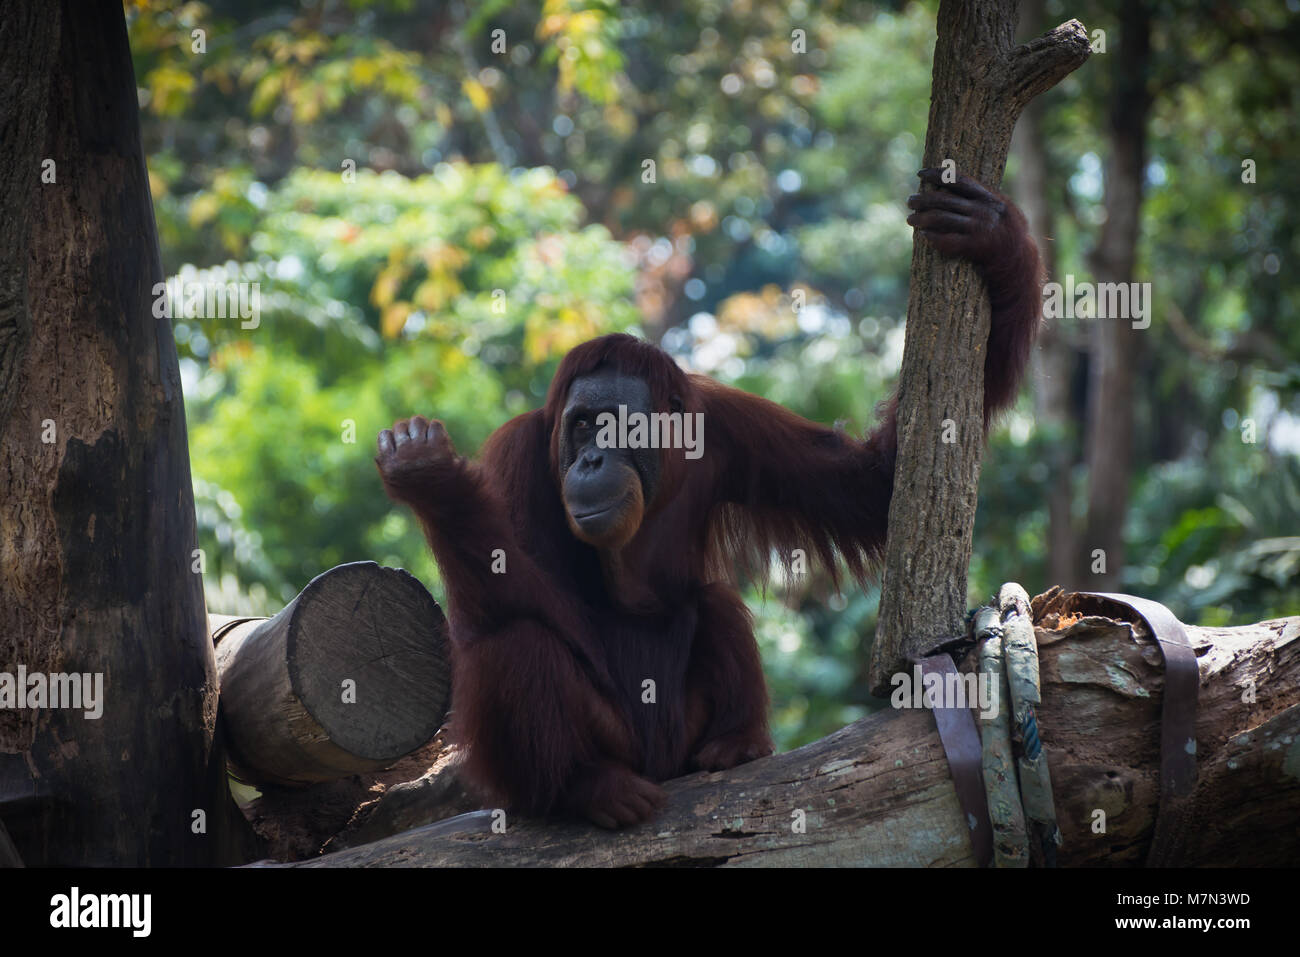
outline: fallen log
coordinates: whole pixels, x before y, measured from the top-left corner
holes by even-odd
[[[490,810],[467,814],[291,866],[974,866],[974,856],[932,715],[922,710],[890,710],[869,716],[815,743],[722,773],[692,775],[668,782],[669,804],[659,817],[639,827],[611,834],[580,823],[509,819],[504,834],[492,829],[501,816]],[[1133,866],[1142,863],[1153,833],[1159,788],[1160,710],[1164,672],[1157,645],[1142,624],[1109,617],[1119,612],[1077,595],[1057,596],[1049,607],[1036,600],[1038,645],[1044,697],[1037,717],[1050,764],[1062,843],[1057,857],[1061,866]],[[1300,616],[1233,628],[1185,628],[1200,663],[1200,702],[1196,726],[1199,777],[1182,864],[1232,866],[1293,864],[1300,849]]]
[[[210,615],[220,690],[220,719],[226,728],[232,774],[251,785],[302,786],[387,767],[431,740],[444,720],[450,700],[450,671],[446,624],[440,609],[424,587],[409,573],[364,561],[338,566],[314,578],[291,603],[269,620]]]

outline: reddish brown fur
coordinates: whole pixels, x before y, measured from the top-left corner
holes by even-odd
[[[511,420],[488,439],[478,464],[461,459],[447,445],[409,475],[384,473],[390,495],[411,505],[423,521],[447,586],[454,655],[454,728],[467,750],[467,769],[486,794],[526,813],[572,811],[606,824],[625,824],[647,817],[663,798],[652,784],[696,767],[725,768],[769,751],[766,690],[748,612],[729,579],[737,562],[761,568],[773,548],[786,557],[797,547],[832,570],[839,559],[861,580],[881,554],[893,481],[896,440],[894,401],[884,405],[881,424],[862,441],[810,421],[768,401],[682,370],[660,349],[622,334],[585,342],[564,357],[542,408]],[[658,410],[678,399],[687,413],[704,413],[703,458],[688,462],[680,450],[663,451],[663,475],[636,534],[612,561],[573,535],[560,494],[557,423],[572,381],[605,366],[644,378]],[[986,368],[986,417],[1011,401],[1036,329],[1039,310],[1038,255],[1013,207],[989,242],[999,250],[982,261],[995,313]],[[642,681],[656,681],[657,703],[642,703]],[[492,574],[495,548],[506,553],[506,574]]]

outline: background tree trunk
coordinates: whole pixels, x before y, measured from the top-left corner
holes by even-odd
[[[1065,320],[1055,320],[1044,325],[1031,356],[1031,369],[1036,427],[1046,435],[1050,452],[1047,483],[1048,533],[1046,561],[1047,582],[1068,589],[1076,587],[1079,549],[1071,508],[1075,439],[1070,403],[1070,392],[1076,357]],[[1013,185],[1014,198],[1026,216],[1050,281],[1056,277],[1055,225],[1048,183],[1051,175],[1043,125],[1045,101],[1041,96],[1026,107],[1015,128],[1011,149],[1018,160],[1018,172]],[[1020,8],[1024,32],[1034,37],[1047,25],[1044,0],[1027,0]]]
[[[983,444],[983,371],[989,332],[990,309],[984,285],[971,263],[942,257],[931,245],[916,237],[913,250],[905,347],[899,380],[898,447],[877,633],[872,653],[870,684],[876,695],[887,691],[889,675],[904,665],[909,654],[961,633],[967,605],[967,579]],[[1015,47],[1016,7],[1014,0],[978,3],[944,0],[939,7],[930,110],[923,166],[939,167],[953,160],[957,170],[995,188],[1001,181],[1015,121],[1028,102],[1082,63],[1090,52],[1083,26],[1074,20],[1021,47]],[[945,433],[955,429],[956,441],[944,441]]]
[[[81,709],[0,710],[0,816],[28,865],[171,865],[233,863],[243,823],[228,793],[223,749],[217,736],[217,688],[200,575],[192,569],[195,525],[181,386],[170,321],[153,315],[153,286],[164,279],[139,131],[137,97],[122,5],[12,0],[0,22],[0,93],[5,101],[2,231],[12,250],[0,264],[0,543],[0,668],[103,674],[103,717],[88,720]],[[42,182],[42,160],[52,160],[55,182]],[[197,811],[207,826],[195,834]]]
[[[1134,417],[1134,376],[1142,337],[1128,319],[1091,319],[1086,451],[1088,470],[1088,512],[1081,556],[1087,588],[1094,590],[1122,590],[1125,559],[1124,528],[1133,468]],[[1114,58],[1114,85],[1110,108],[1111,151],[1105,181],[1106,220],[1090,260],[1096,284],[1133,282],[1145,176],[1146,130],[1151,102],[1147,81],[1149,66],[1151,14],[1145,0],[1132,0],[1121,7],[1119,33],[1109,54]],[[1095,559],[1099,549],[1104,557],[1104,567]]]

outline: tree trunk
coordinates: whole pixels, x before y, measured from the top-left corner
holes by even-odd
[[[967,605],[967,572],[971,550],[980,462],[983,446],[983,370],[989,333],[990,307],[982,281],[971,263],[943,257],[920,238],[914,239],[904,357],[899,381],[898,448],[878,624],[870,674],[872,690],[879,695],[888,688],[889,675],[903,667],[910,654],[961,633]],[[1083,26],[1074,20],[1029,43],[1015,48],[1015,0],[980,3],[944,0],[939,7],[931,103],[923,165],[937,168],[952,160],[957,170],[993,187],[1000,184],[1015,121],[1027,103],[1082,63],[1090,52]],[[955,427],[956,441],[944,441],[945,434]]]
[[[1045,561],[1048,582],[1069,589],[1077,586],[1078,546],[1072,513],[1072,476],[1076,441],[1070,407],[1070,391],[1076,356],[1062,319],[1043,326],[1031,359],[1036,427],[1044,433],[1049,452],[1047,485],[1048,530]],[[1014,188],[1015,200],[1027,217],[1049,280],[1056,276],[1054,213],[1048,189],[1050,173],[1044,128],[1044,98],[1037,98],[1025,108],[1013,134],[1012,149],[1019,162]],[[1035,36],[1046,22],[1043,0],[1031,0],[1021,5],[1023,27]]]
[[[3,233],[11,251],[0,263],[0,569],[0,665],[11,674],[77,673],[88,688],[102,680],[102,716],[88,719],[85,708],[29,707],[0,710],[0,815],[25,863],[40,865],[169,865],[226,863],[239,859],[235,841],[247,833],[229,795],[217,723],[217,686],[200,576],[194,568],[195,526],[180,378],[169,320],[153,316],[154,285],[164,280],[139,133],[137,95],[121,5],[11,0],[0,23],[0,86],[9,116],[3,127]]]
[[[974,866],[975,858],[933,717],[922,709],[881,711],[803,748],[718,773],[697,773],[668,783],[669,804],[658,818],[624,832],[603,832],[585,824],[506,819],[506,832],[493,831],[494,811],[474,812],[296,865],[331,866],[912,866]],[[1042,699],[1037,715],[1063,841],[1057,855],[1061,866],[1136,866],[1144,863],[1158,808],[1163,665],[1159,649],[1143,624],[1115,620],[1116,606],[1079,595],[1058,595],[1045,609],[1036,598]],[[1200,685],[1196,730],[1198,775],[1182,862],[1188,865],[1287,865],[1300,853],[1300,700],[1300,617],[1235,628],[1184,628],[1199,661]],[[430,800],[444,800],[433,787]]]
[[[302,786],[387,767],[429,742],[444,721],[450,700],[451,679],[446,627],[441,610],[423,586],[407,572],[365,561],[338,566],[316,577],[288,606],[271,619],[243,619],[212,615],[223,725],[228,735],[231,765],[240,779],[254,785]]]
[[[1125,560],[1124,529],[1133,464],[1134,404],[1134,373],[1141,337],[1128,319],[1091,319],[1086,455],[1088,466],[1088,513],[1083,545],[1087,587],[1092,590],[1121,590]],[[1114,85],[1110,109],[1111,153],[1106,178],[1106,219],[1091,257],[1094,281],[1098,283],[1130,283],[1134,276],[1145,174],[1146,128],[1151,100],[1147,87],[1151,15],[1145,0],[1132,0],[1121,7],[1119,36],[1113,64]]]

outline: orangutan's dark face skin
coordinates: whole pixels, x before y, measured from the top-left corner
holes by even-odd
[[[622,405],[628,414],[653,412],[650,391],[644,380],[612,370],[602,370],[573,380],[560,421],[559,469],[569,527],[578,538],[602,550],[617,550],[633,538],[655,493],[660,470],[659,449],[603,447],[598,446],[598,416],[605,412],[617,416]]]

